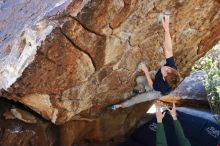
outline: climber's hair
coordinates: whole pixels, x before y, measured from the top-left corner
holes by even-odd
[[[178,86],[180,82],[180,77],[181,79],[179,72],[175,69],[171,68],[171,71],[167,73],[167,76],[165,78],[166,81],[173,89],[177,87]]]

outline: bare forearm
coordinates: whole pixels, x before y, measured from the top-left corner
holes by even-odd
[[[144,72],[147,79],[148,84],[152,89],[153,87],[153,82],[150,76],[149,70],[148,69],[145,64],[141,63],[140,66],[142,71]]]
[[[145,75],[147,79],[148,84],[152,89],[153,87],[153,82],[150,75],[149,71],[144,71]]]
[[[172,42],[169,30],[170,29],[166,30],[165,31],[165,40],[164,44],[165,54],[166,58],[169,58],[173,56],[172,46]]]

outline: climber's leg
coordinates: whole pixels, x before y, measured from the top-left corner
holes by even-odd
[[[139,103],[155,99],[160,97],[161,96],[160,92],[156,91],[155,91],[148,86],[147,81],[145,76],[138,76],[136,79],[136,84],[137,84],[134,89],[135,92],[140,93],[144,93],[142,94],[138,94],[135,96],[119,104],[112,105],[108,108],[115,110],[118,108],[124,108],[129,107],[138,103]],[[155,74],[154,72],[150,72],[152,78],[154,79]]]
[[[162,94],[160,92],[152,90],[152,91],[147,92],[142,94],[140,94],[128,100],[121,103],[120,105],[122,105],[119,107],[126,108],[132,106],[136,104],[148,101],[155,99],[156,99],[162,96]]]

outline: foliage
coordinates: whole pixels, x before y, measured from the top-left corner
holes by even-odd
[[[211,107],[214,113],[219,114],[220,114],[220,66],[220,44],[217,44],[212,50],[205,55],[207,56],[205,56],[199,60],[197,62],[193,68],[193,70],[202,70],[206,72],[206,75],[200,78],[203,82],[206,89],[208,99]]]

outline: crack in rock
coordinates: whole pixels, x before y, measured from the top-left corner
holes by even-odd
[[[60,27],[61,34],[62,33],[67,40],[77,49],[88,56],[90,59],[92,63],[95,70],[96,71],[97,70],[96,67],[95,62],[90,54],[82,49],[73,42],[62,30]]]

